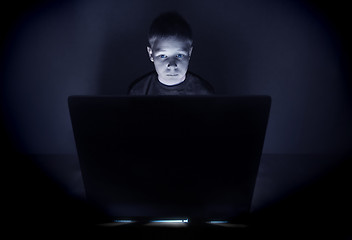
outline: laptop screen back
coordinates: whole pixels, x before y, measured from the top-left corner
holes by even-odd
[[[271,99],[266,96],[234,97],[114,97],[92,96],[70,96],[69,101],[70,112],[87,198],[114,218],[191,218],[214,219],[234,219],[249,212],[268,119]]]

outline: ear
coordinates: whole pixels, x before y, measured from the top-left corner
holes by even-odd
[[[149,58],[151,62],[155,62],[154,61],[152,53],[152,49],[148,46],[147,45],[147,50],[149,57]]]
[[[193,46],[191,46],[189,52],[189,56],[190,58],[193,50]]]

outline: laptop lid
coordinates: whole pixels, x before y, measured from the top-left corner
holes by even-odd
[[[239,219],[249,213],[268,120],[271,98],[267,96],[249,96],[235,97],[213,96],[182,97],[178,96],[145,96],[141,97],[119,96],[72,96],[68,99],[71,118],[87,199],[95,204],[114,219],[168,219],[179,218],[213,220],[228,220]]]

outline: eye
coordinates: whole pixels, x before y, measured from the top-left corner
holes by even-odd
[[[178,54],[177,53],[176,58],[181,58],[185,55],[181,54]]]
[[[165,55],[160,55],[159,57],[163,59],[168,57]]]

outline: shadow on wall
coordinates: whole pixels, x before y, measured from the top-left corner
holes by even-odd
[[[117,32],[111,32],[109,37],[106,38],[106,42],[104,43],[104,47],[101,65],[98,88],[98,94],[117,95],[123,95],[127,94],[129,85],[131,83],[136,79],[144,74],[153,70],[153,67],[147,56],[145,38],[142,34],[127,34],[122,36]]]
[[[204,15],[200,14],[197,19],[190,15],[191,22],[193,22],[194,30],[194,47],[192,59],[190,65],[190,70],[198,74],[210,82],[213,86],[217,95],[240,95],[248,92],[246,80],[248,78],[247,71],[248,66],[245,60],[243,61],[248,53],[248,46],[240,36],[239,32],[236,32],[236,27],[233,28],[235,33],[227,31],[213,18],[210,18]]]

